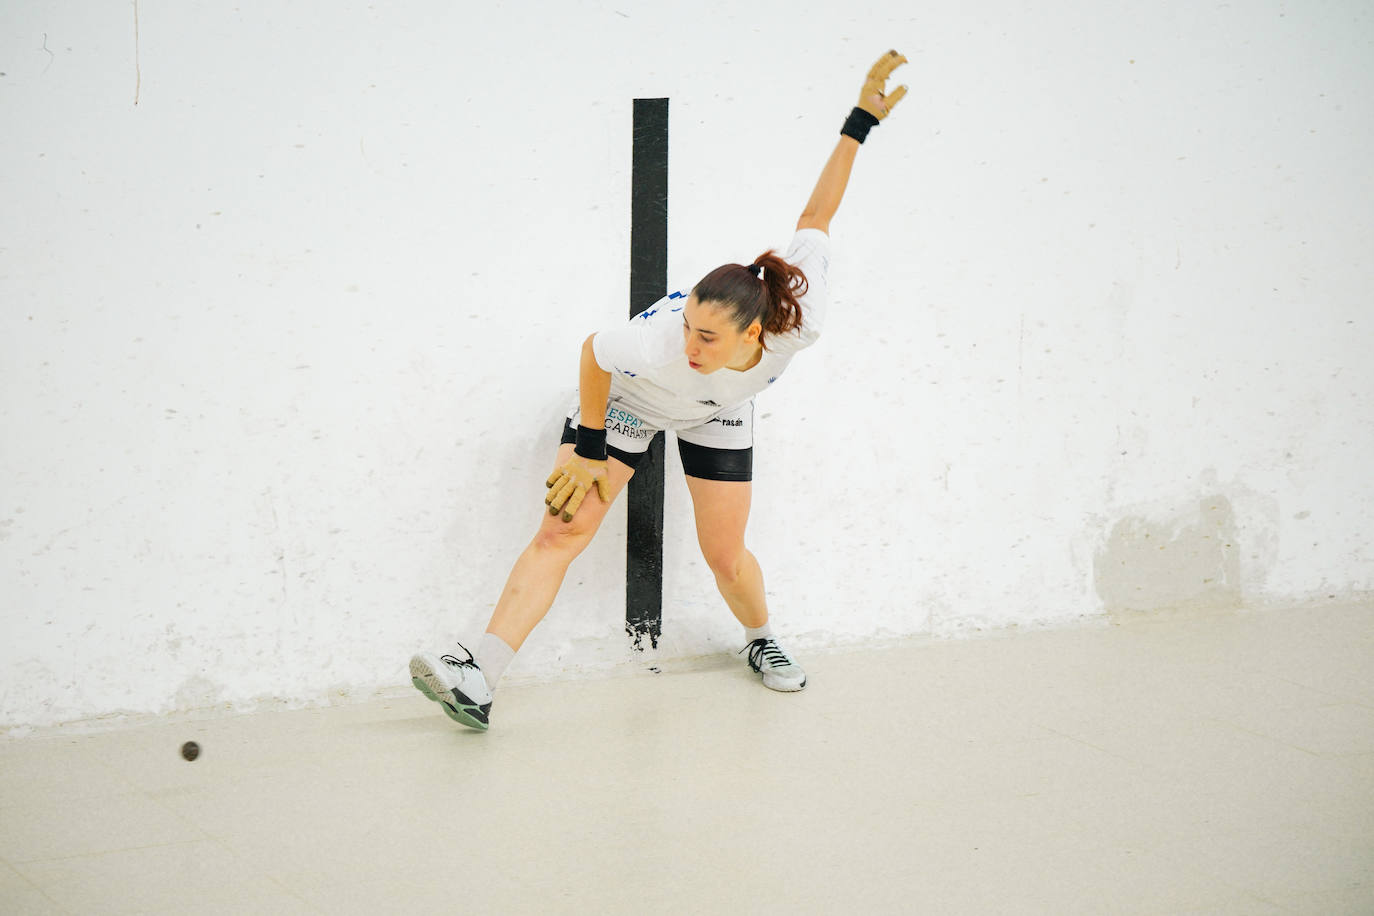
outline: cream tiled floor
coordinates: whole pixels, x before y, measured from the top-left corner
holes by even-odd
[[[502,688],[487,735],[462,730],[416,692],[355,706],[148,724],[95,733],[0,740],[0,913],[395,913],[415,909],[481,913],[1107,913],[1158,914],[1374,913],[1374,604],[1313,609],[1148,617],[1074,629],[813,655],[804,659],[813,683],[800,695],[769,693],[732,657],[678,672]],[[177,748],[191,738],[205,748],[196,763],[182,762]]]

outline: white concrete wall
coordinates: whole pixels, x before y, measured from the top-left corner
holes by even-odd
[[[834,232],[833,319],[826,335],[761,402],[752,542],[765,567],[777,625],[801,649],[887,637],[1066,622],[1118,609],[1350,599],[1374,582],[1371,280],[1374,276],[1374,13],[1358,2],[948,4],[931,8],[887,0],[799,13],[793,4],[731,0],[667,11],[652,3],[61,2],[11,0],[0,8],[0,725],[39,725],[107,714],[316,699],[401,684],[413,649],[477,635],[538,516],[561,410],[573,393],[579,340],[627,311],[631,100],[671,97],[671,283],[689,285],[712,266],[784,244],[870,61],[890,46],[907,53],[911,96],[865,147]],[[562,598],[511,669],[515,677],[613,663],[622,658],[623,509],[571,573]],[[676,458],[670,464],[665,655],[734,651],[739,637],[696,550]]]

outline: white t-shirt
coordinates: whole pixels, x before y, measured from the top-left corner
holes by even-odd
[[[819,228],[798,229],[783,259],[803,270],[808,282],[807,293],[799,299],[803,317],[801,329],[784,335],[765,335],[765,348],[757,365],[743,372],[726,368],[705,375],[691,368],[684,351],[682,311],[691,290],[673,292],[620,327],[595,334],[592,347],[598,366],[612,374],[611,399],[655,429],[685,429],[700,425],[725,409],[737,407],[777,381],[794,355],[817,340],[823,325],[828,299],[829,236]]]

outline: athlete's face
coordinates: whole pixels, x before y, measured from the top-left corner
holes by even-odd
[[[757,362],[761,349],[759,342],[760,326],[757,321],[743,331],[737,328],[724,310],[711,303],[699,303],[695,296],[690,296],[684,308],[684,351],[691,368],[703,374],[709,374],[723,368],[742,370],[747,369]]]

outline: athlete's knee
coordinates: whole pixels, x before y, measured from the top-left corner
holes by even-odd
[[[747,553],[742,542],[728,542],[719,544],[702,544],[703,556],[714,575],[719,579],[728,582],[736,582],[742,574]]]
[[[590,542],[598,526],[584,521],[575,516],[571,522],[564,522],[560,518],[549,516],[541,525],[533,540],[533,545],[537,550],[578,555]]]

